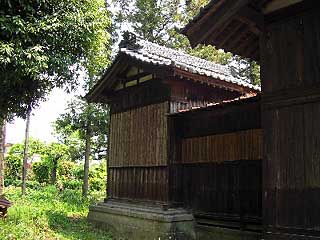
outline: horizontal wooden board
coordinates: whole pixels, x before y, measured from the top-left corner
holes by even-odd
[[[255,97],[218,105],[205,108],[169,116],[174,119],[175,134],[180,137],[185,138],[213,135],[214,134],[220,134],[245,130],[252,129],[261,129],[261,105],[260,96]]]
[[[122,199],[137,200],[150,200],[160,202],[166,202],[168,198],[168,171],[167,167],[128,167],[114,168],[110,167],[108,173],[110,178],[109,189],[109,197],[112,198]]]
[[[155,104],[129,110],[125,112],[111,114],[110,150],[109,167],[130,166],[163,166],[167,165],[167,119],[166,115],[168,111],[169,102],[162,102],[164,103]]]
[[[250,130],[242,131],[224,134],[210,135],[211,136],[199,137],[182,139],[182,148],[181,159],[176,160],[184,163],[211,162],[219,162],[241,160],[252,160],[261,159],[262,153],[262,129],[252,129]]]

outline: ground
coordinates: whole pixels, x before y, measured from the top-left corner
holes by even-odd
[[[16,187],[10,187],[6,189],[5,194],[6,198],[13,202],[13,206],[9,209],[7,219],[3,220],[0,219],[0,240],[7,240],[20,239],[27,240],[54,239],[65,240],[70,239],[74,240],[78,239],[112,240],[111,236],[108,232],[96,229],[85,220],[88,212],[88,207],[90,203],[101,200],[103,193],[91,194],[88,199],[83,199],[79,191],[65,189],[61,194],[54,186],[50,186],[31,190],[29,189],[25,197],[21,197],[21,189]]]

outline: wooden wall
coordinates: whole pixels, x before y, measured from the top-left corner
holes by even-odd
[[[266,30],[261,39],[261,73],[264,96],[263,101],[264,157],[264,222],[268,239],[315,239],[320,236],[320,176],[320,60],[320,6],[316,4],[310,4],[311,8],[290,8],[266,18],[267,22]]]
[[[214,103],[236,98],[242,95],[240,92],[232,91],[227,91],[221,88],[217,88],[206,84],[199,84],[199,82],[194,82],[190,80],[176,78],[169,80],[168,84],[170,87],[170,113],[178,112],[180,110],[189,109],[195,107],[203,107],[210,103]]]
[[[110,184],[109,189],[109,197],[114,198],[120,198],[136,200],[144,200],[167,201],[167,195],[168,182],[167,171],[167,126],[166,115],[168,112],[168,101],[162,103],[154,104],[128,110],[124,112],[114,113],[111,116],[110,150],[109,169],[108,175]]]
[[[252,129],[248,130],[229,133],[212,135],[201,137],[188,138],[182,139],[182,147],[181,163],[205,163],[212,162],[219,163],[228,161],[245,160],[254,160],[262,158],[261,147],[262,149],[261,136],[261,129]]]
[[[170,90],[167,85],[163,84],[162,80],[155,77],[155,79],[144,82],[134,86],[128,87],[124,89],[119,90],[113,93],[111,97],[111,113],[123,112],[131,109],[136,108],[142,107],[147,105],[160,103],[166,101],[170,100]]]
[[[260,121],[260,98],[256,98],[194,111],[172,115],[172,125],[176,132],[177,137],[173,146],[179,153],[171,156],[170,174],[171,180],[171,200],[192,209],[196,216],[225,221],[225,225],[231,222],[238,222],[238,226],[248,223],[261,224],[262,206],[261,196],[262,182],[262,133]]]

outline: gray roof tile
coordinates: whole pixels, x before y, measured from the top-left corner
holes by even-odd
[[[229,67],[211,62],[197,57],[192,56],[188,54],[169,48],[141,39],[137,39],[134,47],[126,47],[123,44],[118,51],[131,57],[144,62],[149,63],[156,65],[168,66],[172,66],[182,70],[201,75],[203,75],[238,85],[256,90],[260,90],[260,86],[253,85],[241,79],[238,79],[233,76]]]

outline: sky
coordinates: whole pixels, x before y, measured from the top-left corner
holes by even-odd
[[[53,131],[52,124],[65,109],[67,105],[67,102],[71,100],[74,94],[68,94],[61,89],[54,89],[48,97],[46,101],[41,103],[39,107],[33,110],[32,115],[30,119],[30,137],[42,140],[48,143],[51,142],[56,141],[56,139],[52,134]],[[25,120],[21,119],[15,119],[14,122],[7,125],[7,130],[6,143],[18,143],[24,141],[25,129]]]

